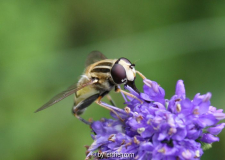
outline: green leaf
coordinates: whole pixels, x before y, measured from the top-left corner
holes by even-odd
[[[212,146],[212,144],[205,143],[201,142],[201,144],[203,151],[210,149]]]

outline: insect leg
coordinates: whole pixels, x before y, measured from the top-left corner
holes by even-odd
[[[125,95],[123,95],[125,94],[121,92],[121,94],[123,97],[126,103],[128,101]],[[121,89],[119,85],[118,85],[114,88],[117,89],[117,88]]]
[[[103,97],[106,96],[106,97],[110,102],[113,106],[116,106],[115,102],[113,100],[109,94],[108,95],[109,91],[106,91],[99,96]]]
[[[101,103],[103,102],[101,102],[102,96],[99,96],[99,97],[95,102],[102,107],[111,111],[122,121],[124,121],[117,113],[116,111]]]
[[[94,102],[99,96],[99,94],[95,94],[89,97],[77,104],[74,104],[74,106],[72,110],[73,113],[75,117],[79,118],[78,119],[86,124],[90,125],[91,123],[85,120],[78,115],[80,115],[84,112],[86,108]]]
[[[82,118],[78,115],[76,114],[78,113],[74,113],[74,116],[80,120],[82,122],[88,125],[91,125],[91,122],[89,122]]]
[[[142,79],[146,79],[146,77],[140,72],[136,70],[136,72]]]
[[[113,106],[117,106],[116,105],[111,96],[109,95],[106,96],[107,98]]]
[[[136,99],[142,103],[143,103],[143,101],[139,99],[139,98],[134,95],[119,88],[116,88],[116,92],[121,92],[128,96],[132,97],[132,98]]]

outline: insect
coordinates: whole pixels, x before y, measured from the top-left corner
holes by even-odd
[[[115,92],[121,92],[131,97],[135,98],[139,100],[137,97],[119,88],[119,85],[123,84],[130,86],[134,90],[139,93],[138,89],[136,88],[135,84],[136,72],[144,79],[146,78],[139,72],[134,68],[136,64],[132,64],[129,60],[125,58],[113,59],[107,59],[101,52],[97,51],[93,51],[88,55],[86,62],[86,68],[83,74],[77,83],[71,86],[66,90],[62,92],[55,96],[45,104],[34,112],[40,111],[49,107],[69,96],[72,94],[75,94],[75,98],[74,105],[72,111],[75,116],[84,123],[88,124],[91,122],[88,122],[79,116],[85,111],[85,109],[94,102],[95,102],[99,105],[111,111],[116,114],[116,116],[122,120],[116,112],[111,108],[107,106],[102,104],[101,99],[107,95],[111,103],[115,106],[114,102],[113,102],[108,93],[115,88]]]

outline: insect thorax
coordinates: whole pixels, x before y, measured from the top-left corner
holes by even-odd
[[[95,84],[93,84],[93,86],[95,89],[100,91],[100,93],[102,93],[106,91],[108,91],[108,92],[112,90],[115,86],[114,82],[113,82],[110,74],[100,73],[100,72],[98,73],[91,73],[91,77],[93,78],[97,78],[98,80],[99,81]]]

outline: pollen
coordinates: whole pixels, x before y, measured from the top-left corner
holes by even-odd
[[[190,159],[192,154],[191,153],[189,150],[186,150],[182,152],[182,156],[186,159]]]
[[[152,120],[150,118],[147,122],[148,125],[150,125]]]
[[[199,111],[197,107],[195,110],[194,108],[193,114],[195,115],[199,115]]]
[[[200,157],[200,151],[198,149],[195,153],[195,157],[198,158]]]
[[[159,148],[158,152],[165,154],[166,151],[164,147],[160,149]]]
[[[129,114],[131,110],[130,109],[129,107],[126,107],[124,108],[125,112]]]
[[[176,106],[176,110],[178,113],[181,112],[181,105],[178,103]]]
[[[115,139],[112,138],[116,135],[113,134],[109,136],[108,140],[114,142],[115,142]]]
[[[176,128],[170,128],[168,134],[171,135],[175,133],[176,133],[177,129],[176,131]]]
[[[142,117],[141,115],[137,117],[136,120],[139,124],[143,119],[143,115]]]
[[[134,139],[134,143],[139,145],[140,143],[140,142],[136,137],[135,135]]]
[[[142,133],[146,130],[145,129],[143,126],[142,128],[138,128],[137,131],[140,135]]]

